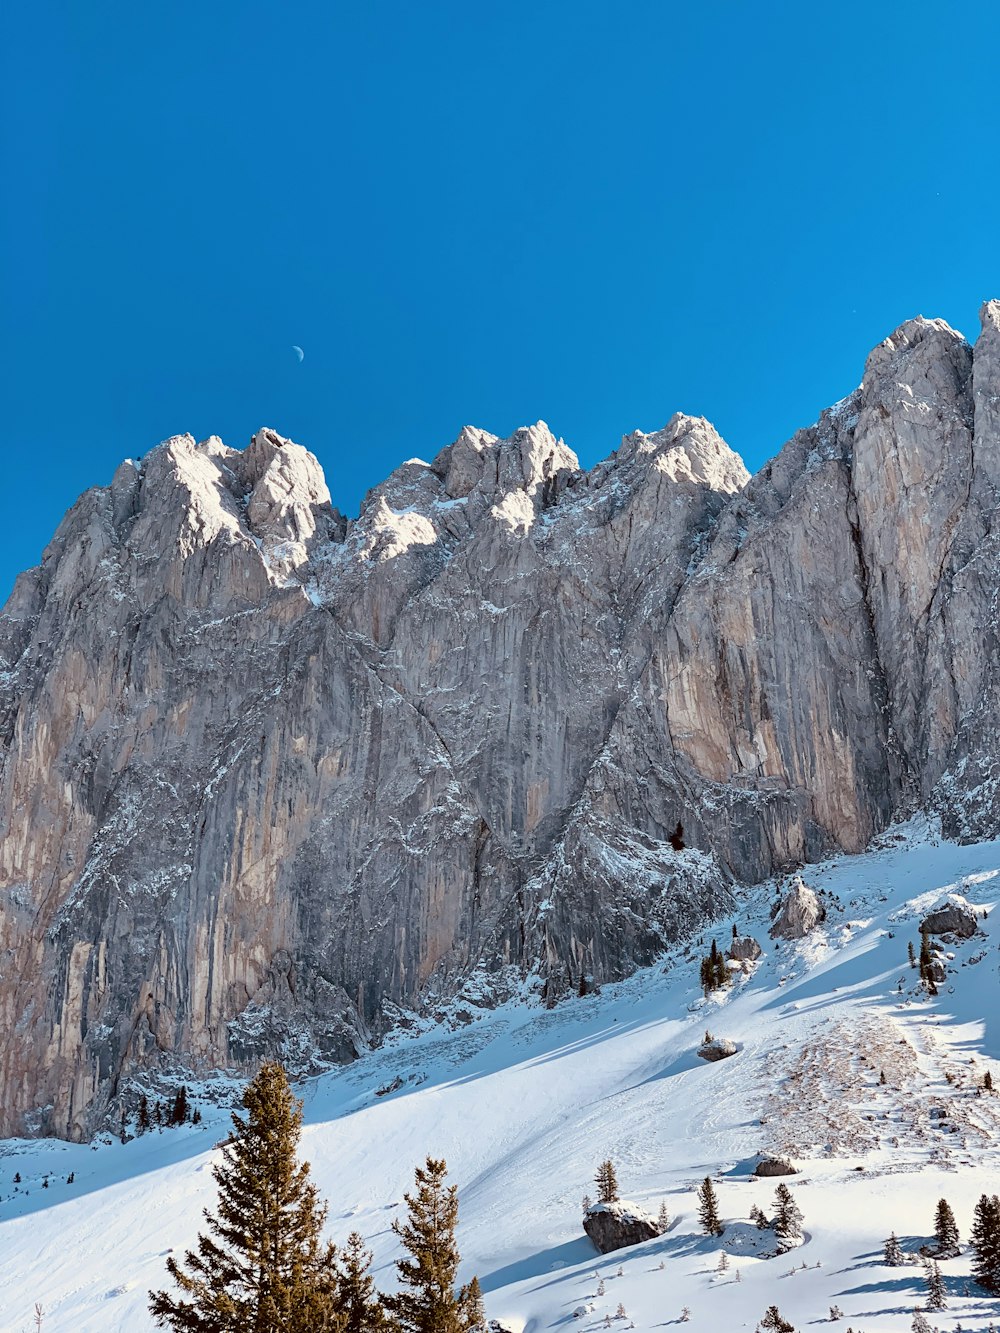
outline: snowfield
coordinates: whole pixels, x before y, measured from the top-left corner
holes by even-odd
[[[1000,1192],[1000,1097],[979,1090],[987,1069],[1000,1088],[999,842],[961,847],[941,841],[931,824],[915,822],[883,835],[869,854],[805,868],[805,881],[825,894],[827,921],[803,942],[775,943],[767,935],[774,883],[750,891],[746,907],[628,981],[550,1010],[512,1004],[450,1030],[439,1027],[393,1044],[299,1088],[307,1114],[302,1149],[330,1206],[329,1231],[337,1242],[359,1229],[374,1250],[377,1281],[390,1287],[397,1248],[390,1227],[415,1166],[429,1153],[446,1158],[459,1193],[463,1278],[479,1273],[489,1315],[514,1333],[612,1328],[660,1329],[677,1323],[688,1306],[692,1333],[723,1327],[753,1329],[770,1303],[799,1329],[829,1321],[830,1306],[840,1306],[842,1330],[906,1330],[925,1291],[921,1263],[884,1267],[881,1243],[895,1229],[906,1252],[930,1242],[936,1200],[950,1201],[965,1242],[979,1194]],[[0,1330],[29,1330],[40,1301],[44,1333],[142,1333],[155,1327],[146,1311],[147,1288],[168,1285],[164,1257],[191,1245],[215,1191],[210,1169],[229,1114],[210,1102],[205,1086],[193,1090],[204,1123],[96,1145],[16,1141],[0,1144]],[[622,1195],[655,1215],[665,1200],[671,1220],[667,1233],[638,1247],[601,1257],[581,1230],[581,1200],[606,1156],[615,1162]],[[949,973],[936,999],[922,997],[906,955],[922,914],[953,891],[977,906],[981,933],[966,942],[947,942]],[[786,1179],[805,1218],[803,1244],[768,1258],[774,1238],[747,1221],[753,1203],[770,1213],[777,1179],[750,1179],[760,1151],[788,1153],[800,1172]],[[943,1330],[984,1328],[1000,1319],[1000,1305],[971,1284],[969,1254],[942,1262],[949,1308],[927,1318]],[[721,996],[703,999],[697,966],[713,935],[726,948],[735,925],[765,946],[762,961]],[[694,1190],[706,1174],[713,1177],[726,1230],[716,1239],[698,1229]],[[697,1057],[706,1030],[737,1043],[738,1054],[713,1064]]]

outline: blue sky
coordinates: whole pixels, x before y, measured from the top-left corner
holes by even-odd
[[[590,464],[613,450],[625,430],[659,428],[676,409],[708,416],[753,469],[859,380],[866,350],[910,314],[940,315],[974,337],[980,301],[1000,293],[997,62],[1000,8],[994,3],[685,4],[534,0],[490,6],[454,0],[294,3],[36,3],[7,9],[0,53],[0,357],[5,486],[0,598],[20,568],[35,563],[65,509],[86,486],[107,483],[117,462],[179,431],[241,445],[264,423],[308,445],[323,461],[335,503],[353,515],[364,491],[404,458],[431,455],[469,421],[502,434],[542,416]]]

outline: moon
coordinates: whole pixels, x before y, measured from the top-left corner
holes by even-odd
[[[300,363],[304,360],[304,352],[302,348],[296,345],[293,345],[292,349]]]

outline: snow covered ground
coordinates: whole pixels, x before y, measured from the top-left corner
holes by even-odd
[[[375,1250],[378,1281],[389,1287],[396,1248],[390,1227],[415,1165],[429,1153],[445,1157],[460,1192],[463,1277],[479,1273],[489,1314],[517,1333],[560,1329],[665,1328],[690,1308],[690,1329],[753,1328],[772,1302],[800,1329],[829,1320],[829,1306],[841,1306],[843,1330],[907,1329],[925,1290],[920,1263],[887,1269],[881,1243],[895,1229],[907,1251],[929,1241],[936,1200],[949,1199],[965,1240],[979,1194],[1000,1191],[1000,1097],[976,1092],[988,1068],[1000,1088],[1000,920],[1000,842],[957,848],[916,822],[885,835],[871,853],[807,868],[805,879],[836,902],[823,926],[803,942],[774,944],[766,935],[774,884],[755,889],[746,908],[627,982],[547,1011],[514,1004],[450,1033],[437,1029],[400,1042],[303,1087],[307,1122],[302,1148],[330,1205],[329,1230],[338,1242],[359,1229]],[[165,1256],[194,1243],[202,1208],[215,1202],[210,1167],[229,1115],[201,1101],[204,1124],[97,1146],[19,1142],[0,1144],[0,1330],[28,1330],[40,1301],[44,1333],[141,1333],[154,1327],[145,1309],[147,1288],[166,1285]],[[602,1258],[582,1233],[580,1201],[606,1155],[616,1163],[622,1194],[655,1214],[665,1199],[672,1221],[665,1236]],[[935,1000],[919,996],[906,954],[921,915],[950,891],[990,912],[973,940],[954,946],[949,975]],[[754,1202],[770,1212],[776,1181],[749,1179],[758,1150],[790,1150],[801,1171],[788,1182],[805,1217],[805,1243],[788,1254],[761,1259],[748,1213]],[[713,935],[727,945],[734,924],[766,946],[762,963],[720,998],[701,998],[697,962]],[[950,1305],[929,1321],[947,1330],[983,1328],[1000,1317],[1000,1303],[976,1293],[966,1253],[943,1263]],[[705,1238],[697,1227],[694,1190],[705,1174],[713,1176],[727,1230],[721,1238]],[[712,1065],[695,1056],[706,1028],[739,1044],[738,1055]]]

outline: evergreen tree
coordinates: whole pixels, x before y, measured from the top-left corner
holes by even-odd
[[[926,1318],[919,1310],[915,1310],[911,1326],[912,1333],[932,1333],[931,1326],[929,1322]]]
[[[750,1220],[755,1223],[757,1229],[762,1230],[767,1228],[769,1224],[766,1216],[758,1206],[755,1204],[751,1206],[749,1214]]]
[[[338,1291],[337,1306],[342,1323],[343,1333],[373,1333],[377,1330],[388,1329],[388,1323],[380,1297],[376,1290],[370,1271],[372,1255],[365,1247],[363,1238],[355,1231],[349,1237],[345,1247],[340,1253],[338,1267]]]
[[[728,969],[724,958],[718,948],[716,941],[713,938],[709,954],[702,959],[700,967],[700,979],[702,987],[707,992],[719,989],[726,985],[729,978]]]
[[[994,1091],[994,1083],[991,1071],[987,1070],[983,1079],[983,1087],[985,1091],[990,1092]]]
[[[150,1117],[147,1097],[144,1093],[140,1098],[137,1119],[137,1131],[140,1135],[146,1132],[150,1129]]]
[[[904,1258],[902,1250],[895,1232],[894,1231],[884,1243],[884,1261],[887,1266],[902,1266],[904,1262]]]
[[[704,1231],[710,1235],[720,1235],[725,1231],[718,1212],[718,1200],[710,1178],[706,1177],[697,1191],[699,1220]]]
[[[915,968],[917,965],[917,961],[912,941],[909,941],[907,946],[908,952],[908,958],[911,968]]]
[[[773,1333],[794,1333],[794,1326],[782,1317],[776,1305],[770,1305],[760,1322],[761,1327],[769,1330]]]
[[[309,1178],[309,1165],[296,1162],[296,1150],[301,1131],[301,1104],[293,1097],[283,1067],[272,1062],[264,1064],[243,1095],[246,1118],[233,1114],[234,1133],[212,1173],[219,1188],[217,1216],[205,1209],[207,1234],[199,1234],[197,1252],[187,1251],[182,1265],[170,1256],[166,1265],[185,1299],[178,1299],[164,1291],[150,1293],[150,1309],[160,1327],[208,1333],[340,1333],[343,1324],[336,1312],[337,1280],[333,1246],[320,1239],[327,1211]]]
[[[959,1252],[959,1231],[951,1207],[943,1197],[938,1203],[935,1216],[934,1231],[937,1247],[937,1253],[940,1258],[950,1258],[956,1256]]]
[[[185,1085],[181,1085],[176,1094],[172,1106],[168,1123],[175,1125],[180,1125],[186,1122],[188,1118],[188,1099]]]
[[[661,1201],[658,1216],[658,1224],[659,1234],[663,1235],[668,1231],[670,1223],[669,1213],[665,1201]]]
[[[935,1261],[927,1266],[926,1273],[926,1278],[928,1294],[926,1308],[932,1311],[939,1311],[947,1308],[947,1302],[944,1281],[937,1262]]]
[[[416,1192],[403,1195],[409,1211],[406,1223],[394,1222],[393,1229],[412,1258],[398,1260],[396,1265],[401,1291],[383,1299],[399,1333],[472,1333],[482,1321],[477,1282],[456,1291],[455,1282],[460,1257],[455,1238],[458,1213],[457,1188],[445,1185],[446,1162],[428,1157],[425,1166],[416,1168]]]
[[[615,1169],[611,1160],[607,1159],[600,1164],[595,1177],[595,1183],[598,1189],[598,1201],[602,1203],[615,1203],[619,1198],[619,1189]]]
[[[992,1294],[1000,1294],[1000,1197],[982,1194],[976,1206],[970,1240],[974,1255],[972,1270],[975,1279],[984,1289]]]
[[[803,1216],[786,1184],[782,1183],[777,1186],[775,1193],[775,1215],[773,1225],[776,1235],[784,1240],[801,1238]]]

